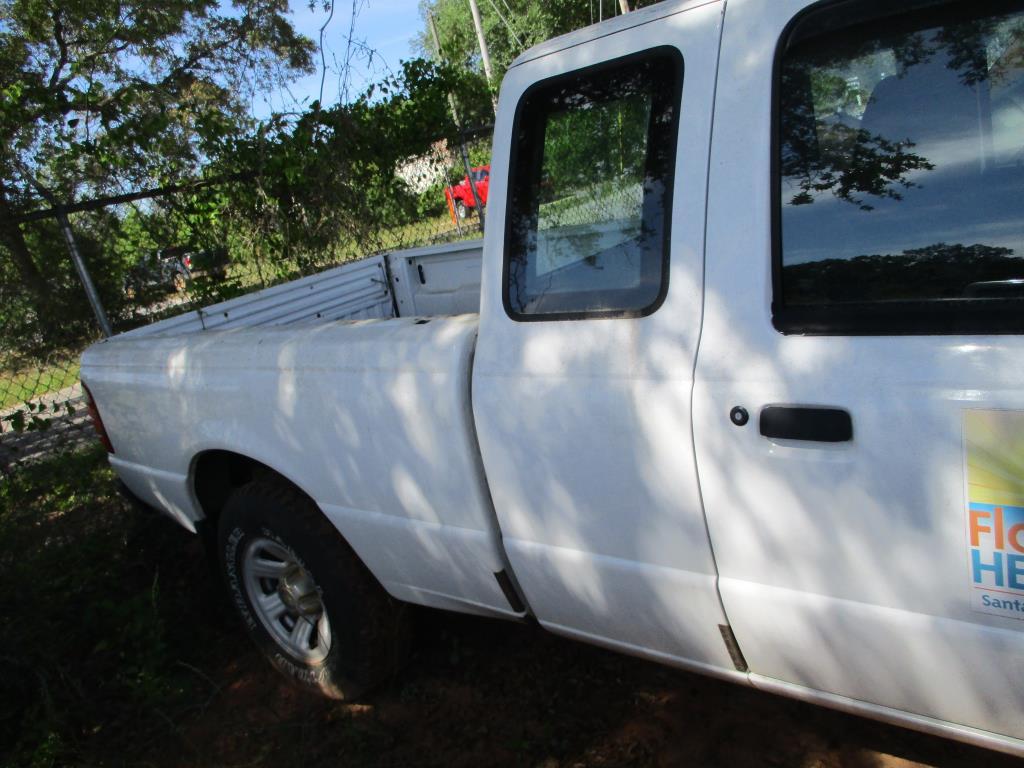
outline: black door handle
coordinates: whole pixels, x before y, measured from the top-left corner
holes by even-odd
[[[775,406],[767,406],[761,410],[759,422],[760,435],[769,438],[824,442],[840,442],[851,441],[853,434],[852,420],[848,411],[838,408]]]

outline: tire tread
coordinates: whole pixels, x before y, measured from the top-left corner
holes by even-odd
[[[290,533],[310,546],[325,547],[324,559],[328,565],[329,580],[314,571],[314,576],[328,603],[334,590],[343,587],[348,594],[344,601],[354,614],[344,620],[357,622],[357,634],[347,651],[343,670],[336,662],[323,672],[318,682],[298,679],[288,664],[294,664],[272,650],[276,647],[261,625],[256,631],[262,635],[253,638],[273,664],[301,687],[315,690],[331,698],[350,700],[390,677],[404,664],[411,646],[411,619],[408,606],[393,599],[383,588],[355,552],[312,500],[293,486],[272,478],[258,478],[237,489],[230,497],[221,516],[219,531],[221,566],[227,580],[225,557],[226,540],[232,528],[245,522],[246,517],[261,516],[252,510],[268,505],[276,511],[273,528],[284,538]],[[304,559],[318,559],[321,553],[311,553],[286,538],[286,542]],[[338,618],[332,615],[332,627]]]

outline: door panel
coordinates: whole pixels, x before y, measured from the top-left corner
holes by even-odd
[[[987,97],[977,80],[951,78],[961,65],[928,41],[955,40],[991,56],[1013,48],[954,34],[962,8],[936,14],[949,34],[919,33],[921,60],[886,60],[885,43],[871,48],[873,59],[835,77],[821,65],[815,95],[830,81],[847,102],[816,124],[813,142],[828,142],[848,126],[851,140],[895,130],[914,132],[904,149],[927,160],[884,182],[898,185],[895,197],[853,190],[868,210],[830,186],[830,178],[814,177],[805,197],[782,181],[778,205],[793,207],[779,234],[783,254],[797,242],[808,251],[781,275],[772,273],[772,65],[785,26],[807,3],[791,0],[774,4],[737,0],[730,5],[723,43],[709,197],[705,314],[694,392],[694,423],[699,474],[725,609],[753,674],[1012,736],[1024,737],[1024,627],[1011,610],[988,611],[980,595],[998,596],[995,570],[972,571],[972,548],[987,565],[1001,552],[1002,586],[1010,591],[1013,549],[1006,535],[997,547],[995,505],[1005,506],[1004,533],[1012,527],[1011,507],[1021,489],[1012,483],[985,497],[980,488],[996,474],[1018,472],[1020,429],[986,437],[984,422],[1003,424],[1024,409],[1024,345],[1019,335],[991,332],[995,323],[1013,321],[1003,292],[989,315],[977,311],[978,283],[1013,284],[985,270],[1019,270],[1012,253],[993,258],[980,247],[1024,252],[1024,215],[1005,215],[1022,197],[1000,198],[1008,178],[991,143],[956,141],[986,123]],[[850,440],[828,441],[794,431],[762,434],[761,413],[776,407],[841,409],[850,415]],[[956,98],[919,100],[931,83],[975,89],[962,106],[975,120],[921,118],[925,109],[957,110]],[[942,295],[940,307],[929,298],[966,262],[978,271],[959,295]],[[918,128],[888,128],[901,110],[917,110]],[[978,548],[970,545],[967,500],[978,505]],[[750,423],[737,427],[728,417],[736,405],[748,409]],[[886,20],[884,35],[918,24],[902,18]],[[932,234],[939,245],[925,252],[912,238]],[[969,443],[984,466],[969,477]],[[840,276],[818,294],[827,267]],[[831,52],[861,50],[854,41]],[[952,132],[935,142],[925,132]],[[895,151],[871,138],[879,152]]]
[[[575,203],[593,223],[583,238],[578,229],[580,214],[564,215],[563,201],[573,196],[571,173],[548,157],[531,156],[527,139],[514,162],[516,174],[532,167],[545,179],[536,190],[510,183],[514,201],[534,194],[535,229],[555,221],[539,238],[511,231],[509,245],[496,230],[508,214],[503,196],[494,195],[486,240],[481,328],[474,368],[473,403],[483,459],[509,559],[527,599],[540,622],[553,630],[682,664],[733,668],[719,629],[724,621],[697,483],[690,417],[692,374],[700,326],[705,179],[721,5],[714,3],[681,13],[649,8],[645,15],[667,14],[658,22],[619,32],[513,68],[504,81],[495,145],[512,144],[515,103],[532,83],[612,61],[645,62],[643,51],[671,49],[682,53],[682,89],[666,272],[654,261],[621,256],[616,249],[645,240],[647,220],[620,238],[609,231],[626,232],[606,210],[632,209],[647,218],[655,196],[650,177],[633,193],[617,196],[599,191]],[[502,296],[505,247],[514,266],[522,248],[547,253],[526,270],[511,299]],[[544,141],[553,142],[580,117],[555,110]],[[619,78],[615,64],[606,66],[588,94]],[[507,183],[508,163],[497,157],[492,169],[496,183]],[[667,294],[657,297],[648,274],[667,276]],[[631,102],[619,109],[617,121],[651,108]],[[574,102],[558,89],[572,78],[536,98]],[[585,292],[563,299],[564,286],[585,285]],[[578,260],[578,250],[590,244],[598,255]],[[598,169],[604,168],[600,150],[587,160]],[[621,301],[625,313],[599,315]],[[612,113],[599,103],[588,114]],[[674,149],[654,141],[658,154]],[[629,151],[617,156],[628,168]],[[513,321],[503,302],[521,318]]]

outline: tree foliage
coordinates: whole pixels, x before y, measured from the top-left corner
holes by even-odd
[[[485,84],[480,77],[459,68],[416,59],[402,64],[401,72],[373,86],[353,102],[326,109],[315,103],[295,120],[274,119],[263,124],[254,134],[236,142],[213,167],[220,175],[246,178],[230,190],[222,212],[233,219],[235,232],[246,241],[244,249],[280,263],[283,270],[296,267],[303,271],[340,258],[347,247],[358,244],[364,252],[373,249],[381,231],[413,221],[418,216],[417,200],[396,174],[397,167],[410,157],[420,154],[436,140],[457,136],[448,104],[448,93],[458,93],[465,120],[484,120],[490,108]]]
[[[247,126],[244,95],[311,67],[313,44],[296,33],[287,18],[287,0],[236,0],[230,5],[207,0],[0,0],[0,271],[24,286],[27,304],[45,326],[67,300],[77,305],[77,296],[63,295],[52,275],[68,271],[63,246],[42,247],[40,232],[47,226],[22,227],[9,221],[22,211],[82,197],[195,177],[197,168]],[[50,321],[48,331],[57,332],[59,325]]]
[[[620,12],[618,0],[592,0],[582,3],[577,0],[478,0],[483,30],[492,64],[495,81],[489,85],[496,91],[504,72],[515,58],[526,49],[558,35],[564,34],[597,22],[601,18],[610,18]],[[480,56],[468,0],[421,0],[420,9],[425,23],[417,44],[425,56],[434,56],[434,44],[426,19],[428,12],[432,12],[436,22],[444,59],[449,62],[480,71]],[[637,8],[653,4],[654,0],[631,0],[631,8]]]
[[[241,97],[247,92],[311,67],[312,42],[297,35],[287,20],[286,0],[236,0],[228,11],[212,0],[168,0],[128,3],[111,0],[1,0],[0,10],[6,22],[0,32],[0,47],[4,52],[0,74],[0,135],[3,139],[0,170],[6,190],[28,190],[15,162],[27,165],[68,198],[88,184],[94,192],[121,183],[136,183],[188,175],[198,162],[244,119],[245,107]]]

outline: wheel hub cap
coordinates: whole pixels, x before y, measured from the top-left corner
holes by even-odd
[[[322,662],[330,652],[332,632],[319,589],[312,575],[291,550],[276,540],[261,537],[252,539],[245,550],[242,560],[242,574],[246,592],[255,615],[277,645],[295,659],[307,665]]]
[[[320,614],[323,610],[321,601],[314,582],[307,572],[298,565],[293,565],[279,580],[277,590],[279,596],[287,608],[305,617],[311,617]]]

